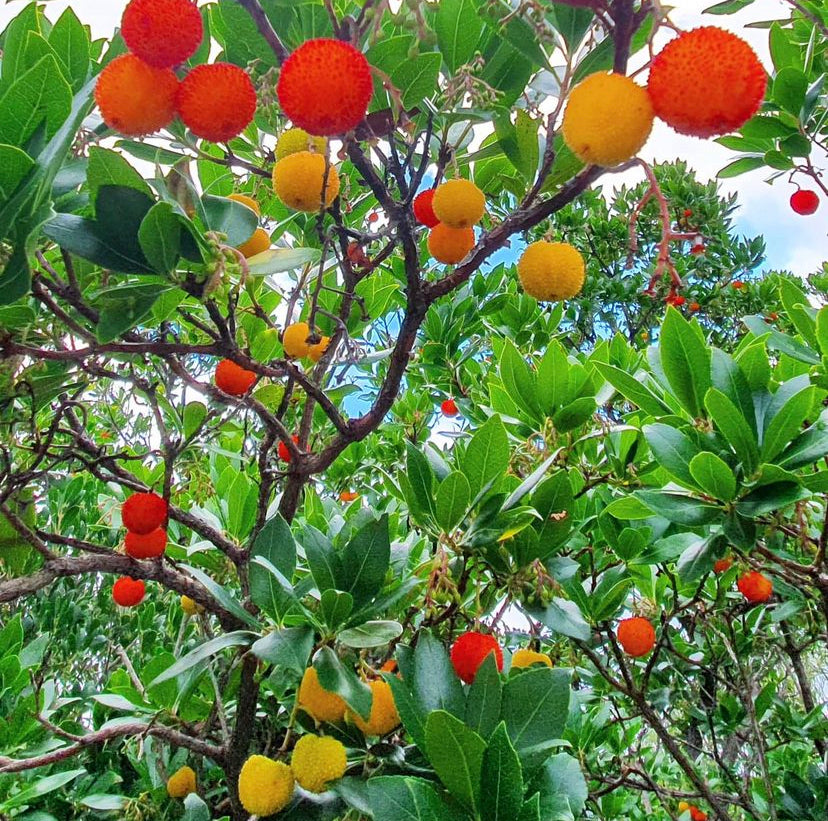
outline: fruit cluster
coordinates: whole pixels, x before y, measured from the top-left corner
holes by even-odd
[[[429,252],[434,259],[444,264],[457,264],[465,258],[475,245],[474,226],[483,218],[486,206],[484,193],[472,182],[459,177],[445,182],[436,188],[426,190],[417,195],[413,202],[414,215],[419,222],[430,229],[427,243]]]

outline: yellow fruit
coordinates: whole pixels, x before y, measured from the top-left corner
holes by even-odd
[[[324,137],[313,137],[301,128],[291,128],[286,131],[279,137],[276,147],[276,157],[277,161],[289,155],[303,151],[314,151],[320,154],[325,154],[327,146],[327,139]]]
[[[473,182],[460,178],[446,181],[436,189],[432,202],[432,208],[439,221],[449,227],[457,229],[470,227],[479,222],[485,212],[485,198],[483,193]]]
[[[238,785],[239,800],[246,811],[252,815],[268,816],[280,811],[290,802],[294,789],[294,777],[290,767],[282,762],[273,760],[261,755],[253,755],[246,760],[239,774]]]
[[[302,322],[292,324],[285,329],[283,336],[283,346],[286,356],[293,358],[300,358],[309,355],[311,345],[308,344],[307,339],[311,333],[310,328],[307,323]]]
[[[373,696],[371,712],[368,722],[358,714],[348,711],[347,716],[348,720],[355,724],[366,736],[384,736],[400,725],[400,718],[395,703],[390,685],[385,680],[373,680],[369,685]]]
[[[255,199],[245,194],[234,193],[228,196],[228,199],[238,202],[246,206],[255,212],[257,216],[260,216],[261,212],[259,205]]]
[[[690,805],[687,801],[683,801],[679,802],[678,807],[679,812],[684,812],[689,810],[690,809]]]
[[[324,792],[328,787],[329,782],[340,778],[344,775],[347,765],[346,750],[340,741],[328,736],[305,735],[296,743],[291,760],[291,768],[296,781],[299,785],[310,792],[319,793]]]
[[[185,595],[181,595],[180,602],[181,609],[189,616],[193,616],[199,613],[204,613],[204,607],[200,605],[191,598]]]
[[[306,151],[301,151],[285,157],[277,162],[273,171],[273,183],[276,194],[289,207],[299,211],[312,212],[320,210],[324,187],[324,207],[330,206],[339,193],[340,183],[338,174],[334,166],[329,166],[326,179],[326,159],[320,154],[316,154]]]
[[[614,166],[633,158],[644,145],[652,129],[654,113],[647,91],[630,78],[620,74],[599,72],[589,76],[570,92],[562,124],[563,140],[576,156],[586,163],[604,166]]]
[[[305,672],[298,693],[298,706],[318,722],[340,722],[344,717],[346,705],[342,698],[336,694],[324,689],[319,682],[317,672],[314,668],[310,667]]]
[[[551,667],[553,666],[551,660],[547,655],[524,648],[518,650],[512,655],[511,668],[522,668],[529,667],[535,664],[544,664]]]
[[[271,244],[270,235],[262,228],[257,228],[251,237],[237,249],[246,257],[244,258],[249,258],[269,249]]]
[[[581,254],[572,246],[566,243],[539,241],[528,245],[517,264],[518,275],[524,290],[527,294],[541,301],[557,301],[573,297],[579,293],[583,285],[585,277],[585,263]]]
[[[456,264],[463,260],[475,245],[474,231],[470,228],[457,229],[438,223],[429,233],[427,244],[430,254],[438,261],[445,264]]]
[[[185,765],[170,776],[167,782],[167,790],[169,797],[178,799],[184,798],[191,793],[196,793],[196,775],[192,768]]]
[[[318,343],[309,346],[308,357],[314,362],[318,362],[322,357],[328,348],[330,341],[330,337],[324,335]]]

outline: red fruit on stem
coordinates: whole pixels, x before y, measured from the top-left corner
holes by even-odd
[[[121,23],[121,33],[129,50],[149,65],[159,68],[170,68],[184,62],[195,53],[203,39],[203,25],[201,15],[195,3],[190,0],[131,0],[124,12]]]
[[[750,571],[741,576],[737,582],[738,589],[747,600],[752,603],[759,603],[767,601],[771,597],[773,590],[773,582],[758,571]]]
[[[467,684],[471,684],[474,680],[477,671],[486,657],[493,652],[496,658],[497,668],[502,671],[503,663],[502,650],[493,635],[471,631],[460,635],[451,648],[450,658],[455,671],[459,678]]]
[[[458,415],[459,411],[457,405],[453,399],[450,398],[442,402],[441,406],[441,410],[442,414],[446,416],[451,417]]]
[[[112,590],[112,596],[114,601],[121,607],[132,607],[141,603],[145,596],[146,588],[144,581],[125,576],[118,579],[114,584]]]
[[[714,573],[719,574],[726,572],[733,565],[734,561],[732,557],[726,557],[716,561],[713,567]]]
[[[160,527],[155,530],[145,535],[131,532],[127,532],[125,539],[125,550],[127,554],[133,558],[138,559],[154,558],[160,556],[164,553],[167,543],[167,531]]]
[[[128,531],[140,535],[146,535],[161,527],[165,522],[167,515],[167,502],[155,493],[150,492],[146,493],[136,493],[127,498],[123,504],[121,512],[123,525]]]
[[[254,372],[247,370],[230,360],[224,358],[217,366],[214,378],[216,386],[225,393],[235,396],[241,396],[247,393],[255,383],[257,376]]]
[[[742,289],[744,286],[744,282],[743,282],[739,280],[734,280],[731,284],[731,288],[738,290]]]
[[[434,213],[432,205],[435,189],[427,189],[416,196],[413,202],[413,210],[416,220],[430,229],[434,227],[440,222]]]
[[[290,451],[287,446],[282,440],[278,444],[277,451],[279,458],[286,462],[291,462],[291,455]],[[293,435],[292,439],[294,443],[298,444],[299,440],[298,435]]]
[[[649,653],[655,645],[656,637],[654,628],[650,621],[642,617],[631,617],[621,621],[618,626],[616,634],[619,642],[627,654],[634,657],[640,657]]]
[[[790,205],[793,211],[800,215],[810,215],[816,212],[820,203],[819,198],[816,192],[812,190],[800,189],[792,194],[790,198]]]
[[[690,303],[689,308],[690,312],[696,312],[700,310],[700,305],[699,303],[694,301]]]

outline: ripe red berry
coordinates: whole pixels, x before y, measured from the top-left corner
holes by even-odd
[[[354,129],[364,118],[373,93],[373,84],[370,67],[364,55],[347,42],[319,37],[305,42],[294,51],[282,66],[277,86],[278,100],[284,112],[294,125],[316,136],[339,135]]]
[[[286,462],[291,462],[291,455],[290,451],[287,446],[282,440],[278,444],[277,451],[279,458]],[[293,435],[292,439],[294,443],[298,444],[299,440],[298,435]]]
[[[418,194],[413,201],[413,211],[416,219],[423,225],[429,228],[435,227],[439,221],[433,210],[432,203],[435,192],[435,189],[428,189]]]
[[[235,396],[241,396],[247,393],[255,383],[257,377],[255,373],[243,368],[231,360],[226,359],[219,362],[215,372],[214,380],[217,387],[225,393]]]
[[[145,596],[146,588],[145,584],[143,580],[136,580],[126,576],[118,579],[114,584],[112,590],[112,596],[117,605],[124,607],[132,607],[141,603]]]
[[[683,214],[684,218],[689,218],[693,213],[691,209],[684,209]]]
[[[470,631],[458,637],[451,649],[450,658],[455,671],[459,678],[467,684],[471,684],[474,680],[477,670],[489,654],[494,651],[498,670],[503,670],[503,658],[502,651],[493,635]]]
[[[159,68],[170,68],[184,62],[195,53],[203,39],[203,25],[201,15],[195,3],[190,0],[131,0],[124,12],[121,24],[121,33],[130,51],[149,65]]]
[[[738,290],[742,289],[744,286],[744,282],[743,282],[739,280],[734,280],[731,284],[732,288]]]
[[[689,308],[690,312],[695,312],[699,311],[701,307],[699,303],[694,301],[690,303]]]
[[[816,212],[819,206],[819,198],[816,192],[812,190],[801,189],[795,192],[791,195],[790,202],[791,207],[794,212],[800,215],[810,215]]]
[[[451,399],[444,400],[441,405],[441,411],[445,416],[452,417],[458,415],[459,411],[457,406],[454,400],[450,398]]]
[[[766,577],[761,573],[754,571],[750,571],[741,576],[736,583],[739,590],[748,601],[752,603],[759,603],[767,601],[771,597],[773,590],[773,585],[771,580]]]
[[[734,561],[732,557],[726,557],[716,561],[713,567],[714,573],[719,574],[723,573],[730,569]]]
[[[164,553],[167,543],[167,531],[160,527],[145,535],[131,532],[127,532],[125,539],[125,550],[127,554],[133,558],[138,559],[154,558],[160,556]]]
[[[665,302],[670,305],[677,307],[679,307],[684,304],[686,300],[685,297],[676,294],[672,294],[665,298]]]
[[[141,492],[133,494],[123,502],[121,513],[123,526],[129,531],[139,535],[146,535],[163,526],[167,516],[168,507],[166,501],[156,493],[150,492],[146,493]]]
[[[697,807],[692,805],[690,808],[691,821],[707,821],[708,815]]]
[[[368,219],[369,223],[375,223],[378,221],[379,217],[378,213],[374,212],[373,212],[369,214]]]
[[[649,653],[655,645],[656,637],[654,628],[650,621],[642,617],[631,617],[621,621],[618,626],[616,635],[619,642],[627,654],[634,657],[640,657]]]

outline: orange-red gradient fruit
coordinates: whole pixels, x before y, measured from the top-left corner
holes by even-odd
[[[120,577],[114,584],[112,590],[112,595],[115,602],[122,607],[132,607],[141,603],[145,596],[146,591],[146,587],[143,580],[136,580],[129,577]]]
[[[494,652],[498,670],[502,670],[503,664],[503,658],[502,651],[493,635],[470,631],[459,636],[452,647],[450,656],[452,664],[456,673],[461,680],[468,684],[473,682],[477,671],[484,660],[490,653]]]
[[[370,67],[364,55],[348,43],[332,39],[320,38],[305,42],[292,53],[282,67],[277,86],[277,93],[280,105],[294,125],[316,136],[338,135],[354,129],[364,118],[373,93],[373,86]]]
[[[446,226],[439,222],[435,227],[430,230],[427,241],[427,246],[431,256],[438,261],[445,264],[457,264],[465,258],[475,245],[475,237],[473,228],[463,228],[457,229]]]
[[[167,533],[165,529],[160,527],[145,535],[129,532],[126,533],[125,540],[125,550],[127,554],[133,558],[138,559],[154,558],[160,556],[164,553],[167,543]]]
[[[131,0],[124,12],[121,24],[121,33],[130,51],[150,65],[160,68],[173,67],[187,60],[195,53],[203,39],[203,25],[201,16],[194,0]]]
[[[732,557],[726,557],[716,561],[713,567],[714,573],[719,574],[726,572],[733,565],[734,561]]]
[[[123,526],[130,532],[141,535],[147,535],[163,525],[167,516],[167,502],[160,496],[152,492],[133,494],[123,502],[121,513]]]
[[[442,414],[448,417],[456,416],[459,412],[458,408],[454,400],[450,398],[445,400],[441,404],[441,410]]]
[[[644,656],[652,650],[655,644],[656,636],[653,626],[647,619],[640,617],[632,617],[622,620],[619,624],[617,630],[617,639],[627,654],[634,657]]]
[[[225,393],[235,396],[241,396],[247,393],[254,384],[257,378],[255,373],[243,368],[231,360],[224,359],[217,365],[214,378],[216,386]]]
[[[756,113],[764,98],[766,85],[766,74],[755,52],[745,41],[733,34],[717,27],[707,26],[685,32],[670,42],[654,59],[650,68],[648,90],[656,115],[678,132],[704,138],[728,133],[739,128]]]
[[[429,189],[422,192],[416,196],[413,202],[413,211],[416,219],[423,225],[429,228],[435,227],[439,222],[433,210],[432,203],[435,191],[435,189]]]
[[[155,68],[148,65],[132,54],[125,54],[116,58],[106,66],[99,76],[95,90],[95,99],[106,125],[126,136],[142,136],[151,134],[170,124],[175,117],[176,107],[176,96],[180,85],[172,70]]]
[[[216,63],[197,66],[187,76],[180,85],[176,101],[178,113],[185,125],[197,136],[213,142],[226,142],[238,136],[253,119],[256,109],[256,91],[248,75],[240,67],[227,63]]]
[[[773,585],[771,580],[766,577],[761,573],[754,571],[750,571],[741,576],[737,582],[738,589],[747,600],[752,603],[759,603],[767,601],[771,597],[773,590]]]
[[[282,441],[280,441],[277,448],[277,452],[280,459],[286,462],[291,462],[291,453],[286,444]],[[298,435],[293,435],[291,440],[298,445],[299,439]]]

